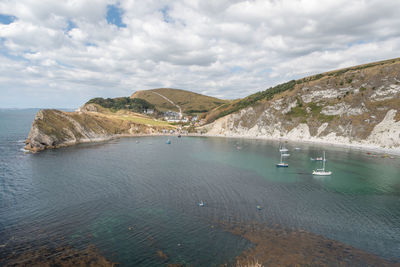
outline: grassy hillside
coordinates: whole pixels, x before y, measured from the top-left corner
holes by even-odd
[[[67,112],[51,109],[39,111],[36,116],[26,142],[25,149],[35,152],[49,148],[55,148],[78,143],[106,140],[119,135],[132,136],[147,134],[160,134],[164,129],[171,130],[176,128],[176,126],[171,125],[166,122],[160,121],[126,110],[113,111],[93,103],[85,105],[84,109],[90,109],[77,112]]]
[[[150,117],[141,113],[137,113],[130,109],[123,109],[105,108],[98,104],[88,102],[82,109],[87,112],[88,111],[95,112],[97,116],[103,116],[104,118],[128,121],[139,124],[143,124],[149,126],[160,126],[165,127],[169,129],[175,128],[176,127],[165,121],[158,120],[152,117]]]
[[[177,107],[159,95],[162,95],[169,99],[182,108],[182,112],[188,114],[198,113],[202,113],[207,112],[217,107],[232,102],[228,100],[224,100],[195,93],[193,92],[183,90],[167,88],[158,88],[160,89],[155,89],[139,91],[135,92],[130,98],[137,99],[135,98],[143,99],[155,106],[157,110],[162,111],[172,110],[173,111],[179,111]]]
[[[296,90],[305,86],[315,86],[315,85],[324,87],[328,84],[333,85],[338,88],[343,87],[347,85],[354,86],[354,82],[361,84],[360,80],[367,80],[367,77],[363,77],[357,80],[356,74],[362,73],[360,72],[368,69],[368,74],[373,74],[377,71],[379,71],[383,68],[400,62],[400,58],[393,59],[370,63],[332,71],[310,76],[300,79],[287,82],[267,89],[237,100],[224,104],[204,115],[208,123],[212,122],[219,118],[238,111],[244,108],[268,101],[280,96],[284,96],[286,91],[291,91]]]
[[[216,109],[206,115],[209,123],[220,117],[223,117],[214,124],[210,124],[209,134],[233,135],[238,136],[243,135],[262,136],[272,138],[285,138],[304,139],[317,138],[332,142],[366,142],[383,147],[393,147],[400,146],[400,58],[397,58],[324,73],[289,82],[252,95]]]

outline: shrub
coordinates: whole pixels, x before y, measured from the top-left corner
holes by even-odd
[[[105,108],[109,108],[114,110],[118,110],[125,109],[134,111],[138,112],[142,112],[145,109],[154,109],[154,105],[150,103],[143,99],[138,98],[120,97],[118,98],[94,98],[88,101],[86,104],[90,104],[92,103],[97,104]]]
[[[249,106],[253,105],[257,102],[264,99],[271,100],[275,95],[288,90],[293,90],[296,84],[296,80],[293,80],[288,82],[272,87],[263,91],[258,92],[240,100],[230,105],[218,108],[223,110],[212,119],[214,120],[227,115],[238,111]]]

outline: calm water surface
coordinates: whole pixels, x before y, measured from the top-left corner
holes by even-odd
[[[387,258],[400,258],[400,159],[372,157],[364,152],[326,146],[287,144],[291,154],[288,169],[279,169],[274,166],[279,160],[278,143],[258,140],[186,137],[180,139],[173,137],[171,145],[165,145],[166,137],[127,138],[103,143],[89,144],[32,154],[25,154],[21,149],[28,132],[36,110],[0,110],[0,246],[0,256],[18,244],[33,244],[33,248],[50,242],[54,238],[64,237],[64,242],[82,248],[94,243],[107,258],[126,266],[151,266],[169,263],[185,263],[197,266],[210,266],[228,262],[251,245],[246,240],[228,233],[216,225],[217,222],[259,222],[269,225],[278,224],[288,228],[307,230]],[[310,161],[310,157],[320,156],[325,149],[328,159],[326,168],[334,172],[331,177],[317,178],[311,175],[312,169],[319,167],[319,163]],[[160,250],[170,257],[166,260],[156,256]],[[200,200],[205,200],[206,207],[197,207]],[[260,205],[264,208],[258,212],[256,205]],[[294,150],[297,145],[302,150]]]

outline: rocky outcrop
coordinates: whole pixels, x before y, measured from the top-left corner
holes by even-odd
[[[34,120],[26,142],[25,149],[34,152],[50,148],[56,148],[75,144],[79,143],[101,141],[122,136],[131,136],[145,134],[156,134],[162,131],[161,127],[135,123],[129,120],[105,115],[97,112],[93,112],[96,107],[84,107],[85,111],[92,111],[90,112],[67,112],[51,109],[40,110],[37,114]]]
[[[259,138],[322,142],[346,145],[365,145],[383,148],[400,150],[400,61],[396,60],[381,65],[353,70],[339,75],[337,71],[332,75],[326,74],[319,79],[305,81],[299,80],[293,90],[287,91],[274,96],[273,99],[260,101],[251,106],[221,118],[201,129],[209,135]]]

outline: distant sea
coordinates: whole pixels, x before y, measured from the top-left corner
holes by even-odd
[[[219,223],[256,223],[272,225],[277,224],[288,229],[303,229],[389,259],[399,259],[400,251],[400,159],[368,154],[362,151],[309,144],[286,144],[292,155],[288,158],[289,168],[281,169],[274,167],[279,160],[279,142],[256,140],[193,137],[170,137],[171,145],[166,144],[167,137],[134,137],[45,151],[36,154],[24,153],[23,146],[37,109],[21,110],[2,110],[0,112],[0,260],[12,252],[19,253],[36,250],[44,245],[70,245],[80,249],[92,244],[109,259],[124,266],[156,266],[177,263],[198,266],[215,266],[226,263],[233,263],[236,256],[253,245],[245,239],[227,232]],[[318,178],[311,175],[312,170],[320,167],[320,162],[313,162],[309,158],[320,156],[325,149],[327,157],[327,169],[333,171],[332,177]],[[198,201],[204,201],[205,207],[199,207]]]

